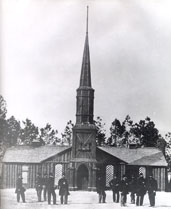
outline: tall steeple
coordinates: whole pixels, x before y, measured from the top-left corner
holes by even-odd
[[[83,189],[83,180],[84,182],[84,188],[89,190],[94,191],[96,187],[96,128],[93,123],[94,99],[94,90],[91,86],[91,81],[90,58],[89,50],[88,35],[88,7],[87,7],[86,30],[86,36],[84,49],[83,56],[81,71],[80,82],[79,88],[77,90],[76,119],[76,123],[73,128],[72,149],[72,154],[70,176],[70,186],[73,190],[78,189]]]
[[[88,31],[88,5],[87,7],[87,13],[86,30],[86,35],[84,49],[83,55],[82,66],[81,72],[80,83],[80,87],[91,87],[91,75],[90,58],[89,48]]]
[[[81,72],[80,81],[80,85],[78,89],[77,90],[77,101],[76,120],[76,124],[83,124],[88,123],[93,124],[93,120],[94,102],[94,90],[91,86],[91,77],[90,58],[89,48],[88,33],[88,7],[87,5],[87,9],[86,28],[86,35],[84,49],[83,55]]]

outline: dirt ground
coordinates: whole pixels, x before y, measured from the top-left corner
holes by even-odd
[[[70,192],[69,201],[68,205],[61,205],[59,201],[59,198],[58,191],[56,191],[57,197],[57,205],[48,205],[47,202],[37,202],[36,190],[32,189],[28,189],[26,192],[26,203],[17,203],[16,198],[15,190],[13,189],[3,189],[5,190],[1,190],[1,197],[0,208],[3,209],[45,209],[60,208],[64,209],[68,208],[73,209],[101,209],[99,208],[108,209],[113,208],[117,209],[121,208],[123,209],[125,207],[121,207],[120,203],[113,203],[112,200],[112,192],[107,190],[106,195],[107,193],[106,203],[103,203],[99,204],[98,201],[98,196],[96,192],[90,192],[80,191]],[[156,197],[156,204],[155,208],[160,209],[171,209],[171,193],[161,192],[157,192]],[[145,195],[144,204],[145,205],[138,207],[145,209],[149,208],[149,204],[148,195]],[[126,207],[132,208],[136,208],[135,204],[130,204],[130,195],[128,195],[127,205]]]

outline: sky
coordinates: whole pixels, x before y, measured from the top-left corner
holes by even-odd
[[[86,6],[89,5],[89,40],[91,67],[92,86],[95,90],[94,111],[94,118],[100,116],[105,124],[108,134],[112,121],[116,118],[122,121],[125,119],[126,115],[130,115],[131,119],[136,122],[149,116],[154,123],[161,134],[171,131],[171,26],[171,0],[23,0],[1,0],[1,81],[0,92],[6,101],[8,113],[7,117],[14,115],[16,119],[21,121],[27,118],[31,119],[34,124],[40,128],[44,127],[46,123],[50,123],[54,129],[58,130],[60,134],[65,128],[67,121],[72,120],[75,124],[76,104],[76,90],[79,86],[82,59],[86,28]]]

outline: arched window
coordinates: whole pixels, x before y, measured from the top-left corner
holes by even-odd
[[[146,168],[144,167],[140,167],[139,170],[139,174],[142,173],[145,178],[146,176]]]
[[[106,168],[106,186],[109,186],[109,182],[113,179],[114,170],[114,166],[112,165],[107,165]]]
[[[55,185],[58,185],[58,182],[62,175],[62,164],[58,164],[56,165],[55,166]]]

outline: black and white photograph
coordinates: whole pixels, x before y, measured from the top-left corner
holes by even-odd
[[[171,209],[171,203],[171,0],[1,0],[0,5],[0,50],[1,54],[0,63],[0,209],[50,209],[54,208],[77,209],[144,208]]]

